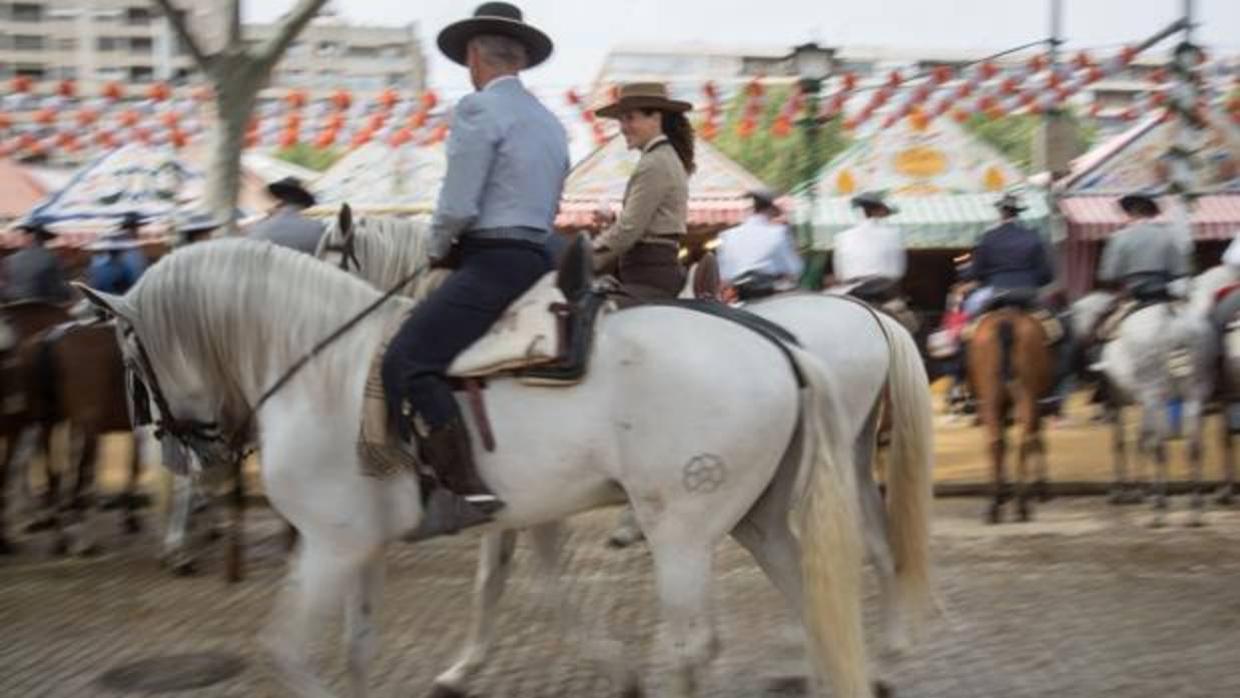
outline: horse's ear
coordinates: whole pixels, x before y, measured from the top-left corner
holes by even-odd
[[[351,208],[348,203],[344,203],[341,207],[338,218],[338,226],[342,239],[346,240],[354,235],[353,224],[353,217]]]
[[[94,306],[109,316],[118,317],[132,323],[137,317],[137,313],[131,302],[124,297],[97,290],[79,282],[71,282],[73,287],[77,289]]]

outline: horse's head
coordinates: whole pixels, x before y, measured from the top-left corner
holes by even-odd
[[[75,282],[75,286],[98,311],[115,320],[125,372],[131,420],[134,428],[153,423],[163,446],[165,465],[178,475],[200,470],[204,465],[228,464],[234,450],[220,427],[220,416],[224,411],[223,391],[209,389],[212,379],[193,367],[166,337],[154,336],[166,331],[156,319],[144,317],[137,298],[132,292],[122,296],[105,293]]]
[[[343,271],[357,273],[362,269],[356,250],[356,233],[351,208],[347,203],[342,205],[337,220],[337,226],[329,226],[321,238],[315,253],[316,258],[337,266]]]

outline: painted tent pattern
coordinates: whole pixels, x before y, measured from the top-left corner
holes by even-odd
[[[180,207],[202,198],[205,185],[204,173],[185,162],[174,149],[127,145],[100,156],[77,173],[67,185],[34,208],[30,215],[47,218],[53,223],[69,223],[85,227],[112,225],[128,212],[134,212],[151,221],[166,220]]]
[[[1165,157],[1174,144],[1183,144],[1196,151],[1192,162],[1197,191],[1204,193],[1240,192],[1240,131],[1216,114],[1198,142],[1190,143],[1180,122],[1152,119],[1135,127],[1099,149],[1104,154],[1095,158],[1084,156],[1081,171],[1068,176],[1066,195],[1090,194],[1115,195],[1141,189],[1161,187],[1168,179]]]
[[[321,204],[317,209],[328,208],[333,210],[344,202],[363,211],[385,211],[393,213],[424,213],[433,209],[446,172],[446,152],[443,145],[425,146],[409,144],[398,147],[372,142],[353,151],[334,165],[314,182],[312,187]]]
[[[951,119],[918,120],[902,119],[898,124],[857,142],[825,167],[817,182],[819,197],[851,196],[864,191],[882,190],[895,197],[932,196],[963,194],[998,193],[1023,181],[1022,173],[995,149],[973,137]]]

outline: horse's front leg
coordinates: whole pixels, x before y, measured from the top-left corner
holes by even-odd
[[[1204,525],[1205,496],[1203,478],[1203,411],[1204,399],[1191,399],[1184,404],[1184,421],[1192,491],[1188,524],[1191,528]]]
[[[1237,493],[1235,451],[1233,441],[1235,434],[1240,431],[1240,402],[1227,402],[1223,407],[1220,429],[1223,463],[1223,471],[1224,481],[1223,486],[1217,498],[1219,505],[1228,506],[1232,504]]]
[[[456,662],[447,670],[435,678],[432,695],[437,698],[461,697],[467,695],[464,684],[483,664],[493,643],[497,604],[503,592],[511,568],[516,539],[516,530],[506,530],[499,532],[489,532],[482,537],[480,545],[479,564],[475,581],[469,634],[465,646]]]

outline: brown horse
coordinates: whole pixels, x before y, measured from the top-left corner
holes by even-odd
[[[1005,478],[1006,430],[1013,415],[1022,430],[1017,459],[1015,495],[1019,520],[1027,522],[1031,517],[1028,463],[1034,457],[1037,461],[1036,490],[1044,501],[1047,495],[1047,469],[1039,400],[1050,392],[1053,381],[1053,364],[1046,331],[1039,320],[1016,308],[1006,307],[984,314],[978,322],[968,348],[968,373],[971,390],[978,401],[980,417],[988,437],[994,480],[993,499],[986,519],[991,523],[1002,522],[1002,505],[1011,498]]]
[[[0,555],[13,552],[7,533],[6,521],[9,475],[19,439],[25,430],[40,421],[40,416],[32,412],[31,389],[38,385],[34,379],[34,365],[39,350],[37,339],[48,328],[67,322],[70,318],[68,311],[59,305],[37,301],[23,301],[0,306],[0,320],[5,324],[11,335],[10,345],[0,351],[0,401],[4,402],[0,414],[0,435],[5,441],[3,458],[0,462]],[[45,424],[39,431],[44,453],[49,453],[50,424]]]
[[[114,326],[109,323],[66,323],[46,331],[37,341],[38,351],[33,370],[39,386],[31,391],[32,412],[39,415],[41,427],[67,421],[75,437],[81,437],[82,447],[77,459],[76,478],[69,508],[77,523],[84,524],[95,502],[96,463],[100,439],[105,434],[115,432],[133,433],[123,364]],[[129,465],[126,489],[120,498],[123,530],[136,534],[141,528],[137,513],[137,486],[141,475],[139,442],[135,437]],[[89,527],[82,524],[78,543],[79,552],[88,553],[96,550]],[[68,539],[58,517],[54,516],[58,552],[67,549]],[[49,478],[49,500],[54,501],[59,497],[59,478]]]

